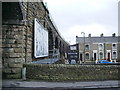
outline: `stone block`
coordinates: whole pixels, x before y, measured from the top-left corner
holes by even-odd
[[[9,68],[4,68],[3,71],[5,73],[11,73],[11,69]]]
[[[6,38],[5,43],[10,44],[14,44],[15,43],[15,39],[7,39]]]
[[[32,42],[30,41],[26,42],[30,45],[32,45]]]
[[[14,48],[3,48],[3,54],[5,52],[9,53],[14,52]]]
[[[4,76],[5,79],[21,79],[21,73],[17,73],[13,74],[14,73],[7,74],[7,72]]]
[[[25,58],[15,58],[15,63],[24,63],[25,62]]]
[[[4,68],[8,68],[8,63],[5,63],[3,64]]]
[[[13,35],[6,35],[6,38],[9,39],[15,39],[15,36]]]
[[[22,40],[23,38],[23,32],[22,34],[16,35],[15,36],[16,39]]]
[[[21,48],[25,47],[25,44],[13,44],[9,47],[17,48]]]
[[[23,53],[8,53],[7,55],[10,57],[18,57],[16,58],[24,57],[26,55]]]
[[[5,64],[6,63],[24,63],[25,62],[25,58],[16,58],[12,57],[14,58],[3,58]]]
[[[25,52],[25,49],[21,48],[15,48],[14,51],[16,53],[20,53]]]
[[[14,63],[15,62],[15,58],[3,58],[5,64],[6,63]]]
[[[21,44],[25,43],[24,40],[16,40],[15,43],[17,44]]]
[[[27,45],[27,48],[31,49],[33,47],[31,45]]]
[[[31,49],[27,49],[27,52],[30,53],[33,51]]]
[[[31,53],[27,53],[27,57],[32,57],[32,54]]]
[[[17,74],[15,73],[21,73],[21,68],[11,68],[11,73]]]
[[[9,53],[2,53],[2,57],[7,58],[9,57]]]
[[[20,57],[20,54],[16,53],[11,53],[10,52],[9,57]]]
[[[10,48],[11,46],[11,44],[8,44],[2,43],[2,48]]]
[[[10,62],[9,67],[14,68],[22,68],[23,64],[15,64],[11,63]]]

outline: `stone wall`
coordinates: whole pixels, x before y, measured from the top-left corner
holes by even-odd
[[[21,74],[20,76],[21,72],[22,64],[25,63],[25,26],[11,25],[3,25],[2,28],[2,49],[3,47],[2,51],[2,55],[3,71],[3,77],[10,78],[14,77],[15,75],[15,78],[21,78]]]
[[[40,20],[46,17],[48,17],[47,10],[46,11],[45,7],[42,2],[22,2],[18,4],[17,2],[12,4],[12,2],[10,2],[6,5],[10,5],[9,7],[14,8],[16,8],[16,9],[15,13],[12,8],[11,11],[12,12],[15,14],[13,15],[17,17],[9,17],[12,16],[12,13],[9,13],[10,15],[7,16],[7,15],[3,16],[2,29],[2,54],[3,72],[3,78],[21,78],[22,69],[23,63],[28,63],[36,59],[33,56],[33,46],[34,38],[33,40],[34,30],[34,18],[37,18],[44,27],[48,27],[45,25],[47,24]],[[21,9],[23,16],[20,17],[24,17],[22,21],[18,16],[20,16],[19,14],[20,13],[16,13],[20,9]],[[19,4],[20,6],[20,8],[17,8],[15,7],[17,6],[18,7]],[[6,3],[3,3],[3,7],[4,9],[4,4],[6,4]],[[16,5],[16,6],[12,6],[11,5]],[[10,10],[6,10],[8,11],[10,12]],[[5,8],[8,9],[10,8]]]
[[[56,81],[82,81],[99,80],[116,80],[120,79],[119,76],[119,72],[120,66],[118,65],[65,65],[61,64],[45,65],[29,64],[25,64],[24,67],[26,67],[26,76],[28,81],[30,79],[39,80]]]
[[[68,45],[60,35],[58,32],[56,27],[55,27],[53,22],[50,17],[48,9],[46,7],[43,2],[6,2],[2,3],[2,15],[3,13],[2,20],[2,53],[3,73],[3,77],[8,78],[21,78],[21,72],[23,63],[27,63],[38,60],[45,58],[43,57],[44,58],[36,58],[33,56],[34,52],[34,20],[36,17],[39,21],[43,26],[43,27],[47,29],[49,34],[49,51],[55,49],[55,45],[57,45],[58,48],[59,43],[56,43],[61,41],[62,45],[64,45],[60,47],[64,49],[62,51],[66,50],[67,49],[63,47],[69,46]],[[53,51],[51,54],[50,52],[48,57],[45,57],[46,58],[49,58],[50,55],[53,56]],[[57,37],[57,41],[55,42],[55,40]]]

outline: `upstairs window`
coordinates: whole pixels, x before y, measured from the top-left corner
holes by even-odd
[[[112,49],[117,49],[117,45],[115,43],[113,44],[112,45]]]
[[[112,57],[114,59],[118,58],[117,57],[117,53],[115,52],[113,52]]]
[[[104,49],[104,45],[103,44],[99,44],[99,50],[103,50]]]
[[[89,45],[85,45],[85,50],[89,51],[87,50],[89,50]]]

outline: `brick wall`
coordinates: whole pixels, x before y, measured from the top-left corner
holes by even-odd
[[[86,81],[95,80],[116,80],[120,79],[118,76],[119,76],[119,72],[120,66],[118,65],[66,65],[60,64],[46,65],[28,64],[23,65],[25,66],[27,71],[26,72],[26,76],[28,80],[30,79],[39,80],[56,81],[83,81],[88,80]]]

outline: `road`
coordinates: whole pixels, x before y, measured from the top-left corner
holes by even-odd
[[[101,90],[120,90],[120,83],[119,83],[120,81],[116,80],[100,81],[85,81],[81,82],[83,81],[79,82],[51,82],[35,81],[30,81],[14,80],[3,80],[3,89],[1,90],[21,90],[20,88],[22,88],[22,90],[43,90],[43,89],[46,90],[73,90],[73,89],[77,90],[81,89],[85,89],[90,90],[88,89]],[[23,89],[24,88],[26,89]]]

